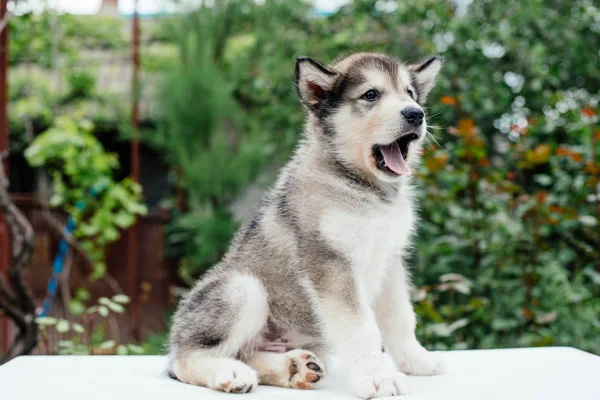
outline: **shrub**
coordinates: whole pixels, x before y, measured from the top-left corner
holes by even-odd
[[[52,179],[52,196],[49,203],[53,207],[59,207],[72,217],[76,227],[73,233],[93,264],[94,271],[92,277],[96,279],[104,276],[106,270],[105,257],[108,244],[117,240],[120,235],[119,230],[128,228],[134,223],[137,216],[146,214],[146,208],[141,202],[141,188],[139,184],[128,178],[116,183],[113,176],[119,165],[116,155],[105,152],[103,146],[90,132],[92,127],[89,121],[59,117],[53,126],[34,140],[24,153],[29,164],[34,167],[45,167]]]
[[[177,187],[188,195],[184,212],[174,211],[172,222],[167,230],[168,255],[180,261],[180,275],[190,283],[201,273],[221,258],[237,226],[229,210],[230,206],[244,188],[256,175],[266,160],[270,148],[265,141],[265,135],[260,130],[250,130],[246,133],[239,132],[247,117],[234,99],[232,85],[222,70],[224,66],[218,50],[229,41],[228,32],[219,32],[218,27],[223,26],[225,16],[214,16],[215,9],[204,8],[183,18],[174,30],[178,34],[179,62],[167,71],[160,91],[161,119],[159,130],[145,139],[163,150],[177,177]],[[235,13],[233,5],[228,4],[225,9]]]
[[[85,70],[71,70],[67,75],[68,91],[63,101],[68,102],[77,99],[93,97],[95,83],[95,77]]]

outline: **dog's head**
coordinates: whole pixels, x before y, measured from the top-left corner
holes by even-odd
[[[358,53],[345,58],[334,64],[326,66],[312,59],[303,57],[297,59],[295,76],[294,80],[298,94],[312,121],[320,127],[319,131],[325,141],[331,145],[332,155],[340,162],[383,181],[391,182],[411,173],[410,164],[414,165],[421,142],[426,132],[426,120],[423,106],[443,62],[442,57],[433,57],[415,65],[406,65],[391,57],[382,54]]]

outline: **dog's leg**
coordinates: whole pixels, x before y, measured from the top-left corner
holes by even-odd
[[[391,355],[400,370],[410,375],[432,375],[446,372],[446,363],[437,353],[429,352],[419,343],[415,335],[416,319],[409,295],[410,286],[407,271],[403,265],[394,265],[389,271],[375,308],[379,326],[382,332],[384,347]]]
[[[257,351],[245,360],[248,364],[258,372],[260,384],[274,386],[299,389],[312,389],[312,384],[321,380],[325,374],[324,365],[312,352],[300,349],[296,349],[283,353],[276,353]]]
[[[175,317],[171,338],[170,352],[171,360],[170,373],[176,378],[186,383],[207,387],[217,390],[233,393],[245,393],[253,390],[258,384],[258,375],[251,367],[236,358],[256,345],[260,339],[260,333],[266,324],[269,312],[267,294],[263,286],[255,277],[245,274],[235,273],[200,285],[190,293],[182,303]]]
[[[338,272],[330,274],[332,278],[318,284],[320,295],[322,302],[328,336],[331,345],[349,373],[349,384],[357,395],[365,399],[378,397],[402,395],[408,393],[407,377],[391,365],[382,352],[382,341],[374,313],[360,287],[355,281],[349,266],[339,265],[327,269]]]

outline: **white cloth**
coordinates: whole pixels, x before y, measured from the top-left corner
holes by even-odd
[[[356,399],[346,387],[344,378],[334,361],[327,365],[329,375],[321,382],[318,390],[306,391],[260,386],[251,394],[225,394],[181,383],[165,376],[166,358],[159,356],[23,356],[0,367],[0,400],[117,400],[121,399],[134,400],[203,400],[302,399],[307,400]],[[445,352],[449,365],[449,372],[443,376],[409,378],[412,394],[404,399],[459,399],[488,400],[492,399],[523,400],[543,399],[580,400],[600,400],[600,357],[570,348],[550,348],[464,351]]]

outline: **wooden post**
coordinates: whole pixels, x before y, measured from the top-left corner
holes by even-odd
[[[8,61],[8,38],[9,24],[0,32],[0,154],[9,148],[7,105],[8,97],[7,93],[8,87],[7,83]],[[5,218],[0,214],[0,274],[6,274],[8,271],[10,258],[9,249],[9,239]],[[8,323],[8,319],[0,316],[0,352],[5,353],[8,349],[9,340]],[[8,0],[0,0],[0,21],[7,12],[7,6]],[[5,162],[0,168],[4,168],[5,173],[8,177],[8,162]]]
[[[138,128],[139,130],[139,26],[138,1],[135,0],[132,27],[132,102],[132,134],[130,152],[130,167],[131,177],[138,182],[140,176]],[[135,340],[140,340],[140,297],[139,292],[140,288],[139,241],[139,226],[137,223],[128,230],[128,277],[129,285],[128,290],[132,300],[130,309],[131,317],[130,333]]]

